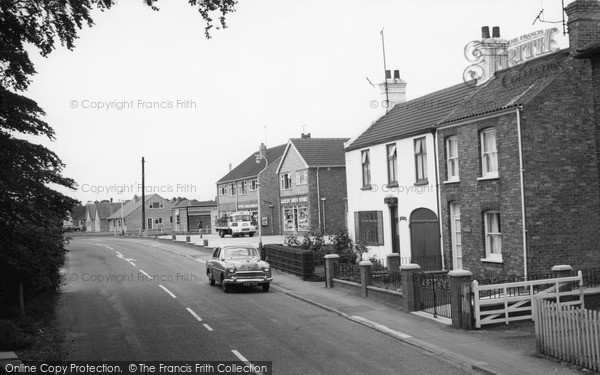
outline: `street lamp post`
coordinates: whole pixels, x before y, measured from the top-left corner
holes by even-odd
[[[256,154],[256,164],[261,163],[262,159],[265,161],[265,165],[262,169],[257,176],[257,192],[258,214],[258,219],[257,223],[258,227],[259,241],[258,247],[262,258],[264,259],[264,256],[262,240],[262,228],[261,195],[261,185],[260,178],[262,173],[267,169],[268,165],[268,161],[265,156],[266,152],[266,147],[264,144],[260,144],[259,153]]]

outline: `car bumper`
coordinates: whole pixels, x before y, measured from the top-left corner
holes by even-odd
[[[227,284],[237,284],[241,285],[245,283],[252,282],[256,282],[259,284],[264,284],[269,283],[274,279],[271,277],[267,277],[263,278],[227,278],[222,281]]]

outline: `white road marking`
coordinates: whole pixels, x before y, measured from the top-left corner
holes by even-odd
[[[162,285],[159,285],[159,287],[160,287],[166,292],[174,298],[177,298],[174,294]]]
[[[252,366],[252,364],[242,355],[236,350],[232,350],[233,354],[237,357],[248,366]],[[262,373],[257,371],[255,373],[258,375],[262,375]]]
[[[195,313],[191,308],[186,308],[187,311],[199,321],[202,322],[202,318]]]
[[[207,330],[212,332],[214,330],[207,324],[203,324],[204,326]]]
[[[142,270],[140,269],[139,271],[147,277],[147,278],[152,279],[152,277],[148,274]]]
[[[123,258],[123,254],[118,251],[116,251],[116,253],[119,258]]]

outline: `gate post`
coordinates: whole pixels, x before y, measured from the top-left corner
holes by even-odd
[[[177,240],[176,239],[176,235],[174,234],[172,234],[171,239],[173,241]]]
[[[339,258],[340,258],[338,254],[328,254],[324,256],[325,260],[325,267],[326,287],[329,288],[333,288],[333,282],[335,266],[339,263]]]
[[[554,274],[556,278],[561,278],[568,277],[572,276],[572,272],[573,268],[569,265],[554,265],[551,270],[553,274]],[[559,292],[565,292],[572,291],[572,282],[568,282],[563,285],[556,291],[557,296]],[[560,296],[557,300],[560,304]]]
[[[359,264],[360,269],[361,281],[361,285],[362,295],[363,297],[367,297],[367,287],[370,283],[371,275],[371,271],[372,263],[369,261],[361,261]]]
[[[448,275],[450,279],[450,298],[451,304],[452,326],[456,328],[472,329],[472,318],[470,306],[470,295],[463,297],[462,288],[462,284],[469,283],[472,281],[472,273],[467,270],[455,270],[449,271]],[[468,298],[468,305],[463,306],[463,298]]]
[[[190,235],[186,235],[186,243],[189,243],[190,241]]]
[[[415,296],[414,279],[413,277],[415,273],[420,272],[421,268],[418,264],[408,264],[400,266],[402,277],[402,281],[403,303],[404,310],[408,312],[416,311],[418,309],[415,305]]]
[[[398,274],[400,271],[400,254],[397,253],[387,254],[387,263],[389,272],[392,273]]]

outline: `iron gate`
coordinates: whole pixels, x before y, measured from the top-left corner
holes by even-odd
[[[451,304],[450,281],[447,272],[421,272],[415,273],[413,277],[416,306],[422,311],[433,314],[435,318],[439,315],[447,318],[451,318]]]

